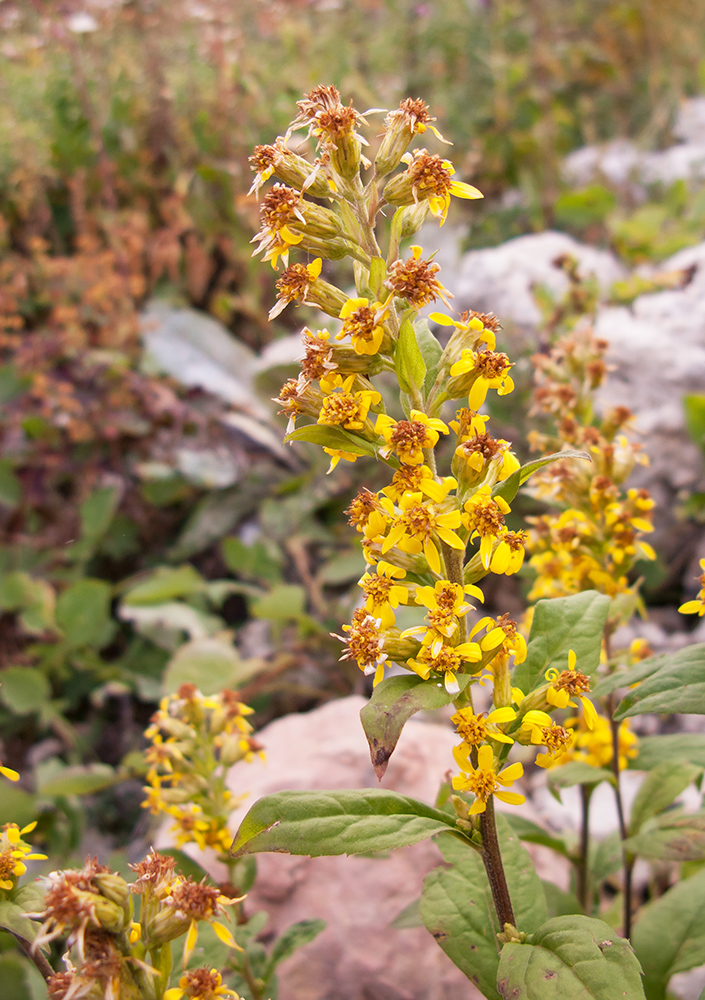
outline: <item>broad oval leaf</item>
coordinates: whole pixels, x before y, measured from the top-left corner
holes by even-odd
[[[614,717],[620,720],[628,717],[646,713],[665,714],[677,713],[694,714],[705,714],[705,644],[700,643],[653,659],[657,661],[649,674],[636,678],[642,681],[621,700]],[[636,683],[631,678],[638,668],[622,675],[622,685]],[[648,660],[638,665],[643,671],[652,661]]]
[[[562,1000],[644,1000],[639,963],[628,941],[620,937],[603,921],[581,915],[569,915],[550,919],[525,943],[509,942],[502,950],[499,962],[497,989],[503,1000],[546,1000],[550,997]]]
[[[689,970],[705,962],[705,922],[702,915],[705,910],[705,871],[699,873],[678,883],[657,900],[643,908],[633,930],[632,941],[635,951],[644,971],[644,988],[648,1000],[665,1000],[669,980],[675,973]]]
[[[392,849],[412,844],[442,832],[457,832],[454,817],[414,799],[392,792],[375,789],[349,790],[287,791],[265,796],[254,804],[242,822],[232,845],[233,856],[271,851],[313,857],[374,852]]]
[[[578,669],[588,676],[596,670],[599,664],[603,632],[610,605],[610,597],[595,591],[585,591],[565,598],[542,599],[536,604],[530,633],[526,661],[515,668],[512,683],[526,694],[544,683],[545,672],[551,665],[560,669],[567,668],[569,650],[576,652]]]
[[[479,855],[469,846],[448,838],[441,838],[438,843],[445,861],[452,866],[435,868],[425,879],[420,912],[426,927],[447,955],[489,1000],[500,1000],[495,986],[499,957],[499,946],[497,935],[500,931],[485,870]],[[530,858],[504,816],[499,813],[496,817],[504,868],[518,926],[527,933],[537,929],[546,918],[546,906],[543,888]]]
[[[371,760],[377,777],[381,780],[405,724],[412,715],[423,710],[435,710],[452,703],[454,696],[447,693],[443,685],[431,680],[423,681],[419,676],[401,676],[387,677],[374,689],[371,699],[359,713],[370,749]],[[466,685],[471,678],[467,675],[458,679]]]

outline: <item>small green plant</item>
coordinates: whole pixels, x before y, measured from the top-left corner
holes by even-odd
[[[627,819],[619,793],[621,772],[638,750],[626,719],[649,711],[705,713],[700,683],[705,645],[653,658],[641,644],[625,658],[610,651],[610,635],[639,602],[628,574],[638,559],[654,555],[640,534],[649,530],[649,495],[620,489],[634,462],[634,449],[623,434],[627,414],[601,418],[593,411],[594,391],[604,374],[603,348],[588,335],[567,337],[543,363],[542,406],[557,419],[556,450],[520,467],[508,442],[492,437],[481,409],[489,392],[512,392],[511,361],[496,346],[496,316],[450,313],[451,292],[439,280],[439,266],[417,245],[403,249],[430,214],[444,224],[452,195],[477,199],[479,191],[456,180],[450,160],[409,145],[433,123],[424,101],[409,99],[387,115],[378,146],[368,145],[362,132],[368,122],[331,87],[319,86],[304,97],[284,139],[254,151],[257,190],[274,174],[280,179],[263,196],[258,248],[273,265],[284,262],[274,314],[293,301],[316,306],[328,316],[326,329],[303,331],[305,354],[299,377],[286,382],[278,399],[290,421],[286,441],[315,443],[329,454],[331,474],[342,463],[374,458],[386,466],[391,481],[379,490],[361,489],[347,508],[367,560],[360,605],[342,631],[343,655],[373,679],[372,698],[360,715],[377,775],[382,779],[405,722],[418,711],[454,705],[456,774],[433,806],[383,789],[281,792],[257,801],[241,824],[231,850],[237,859],[268,850],[313,856],[386,850],[435,836],[447,864],[425,879],[420,917],[448,955],[489,999],[520,997],[543,1000],[547,986],[560,997],[664,998],[670,976],[705,959],[689,915],[705,901],[703,873],[686,875],[639,912],[634,927],[630,876],[636,857],[672,861],[679,842],[689,860],[703,860],[702,813],[684,814],[672,806],[685,787],[700,780],[705,762],[705,737],[653,737],[637,763],[650,771]],[[521,807],[523,763],[511,757],[517,748],[540,750],[536,762],[556,777],[554,787],[582,783],[587,790],[604,779],[616,786],[622,845],[590,844],[587,807],[579,845],[550,834],[521,816],[495,812],[495,801]],[[514,574],[522,568],[527,534],[507,527],[506,519],[519,488],[535,474],[574,508],[545,521],[533,544],[538,575],[529,643],[509,615],[483,616],[468,628],[471,613],[484,599],[479,584],[489,574]],[[575,893],[567,896],[538,878],[521,838],[547,845],[573,862]],[[623,938],[600,909],[599,886],[622,864]],[[322,259],[352,259],[356,289],[350,295],[323,277]],[[591,290],[574,290],[573,297],[554,312],[554,329],[592,307]],[[296,153],[290,137],[300,128],[316,143],[317,158],[308,162]],[[440,343],[419,312],[440,299],[449,310],[428,317],[445,335]],[[417,623],[403,629],[396,625],[402,607],[417,614]],[[480,683],[493,692],[486,711],[475,704]],[[658,929],[663,918],[673,922],[668,942]],[[299,251],[314,259],[289,264],[289,254]],[[399,411],[394,408],[390,384],[399,391]]]

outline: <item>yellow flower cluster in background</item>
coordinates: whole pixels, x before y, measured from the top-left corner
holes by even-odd
[[[155,814],[166,814],[174,820],[171,830],[179,847],[192,842],[202,849],[211,848],[228,861],[232,836],[227,825],[229,815],[242,799],[232,795],[226,784],[227,770],[239,760],[252,760],[256,754],[262,755],[262,748],[252,737],[252,728],[246,718],[253,710],[240,701],[236,692],[225,690],[215,695],[205,697],[193,684],[182,684],[177,693],[163,699],[146,732],[151,744],[145,754],[149,765],[147,794],[143,805]]]

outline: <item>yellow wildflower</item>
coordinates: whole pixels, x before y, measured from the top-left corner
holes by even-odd
[[[437,444],[440,434],[449,434],[449,429],[441,419],[428,417],[424,412],[412,409],[408,420],[397,421],[385,414],[379,414],[375,424],[375,431],[384,437],[385,446],[379,450],[382,457],[388,458],[394,451],[402,462],[409,465],[421,465],[424,461],[423,449],[431,449]]]
[[[469,815],[479,814],[486,810],[487,802],[492,795],[509,804],[518,805],[525,801],[525,797],[519,793],[502,791],[500,786],[509,788],[523,773],[523,765],[517,761],[497,773],[494,768],[494,753],[489,745],[481,745],[477,752],[478,765],[474,767],[471,760],[471,747],[464,744],[453,749],[453,755],[461,771],[461,775],[453,777],[452,783],[454,790],[471,792],[477,797],[469,810]]]
[[[487,713],[475,714],[471,708],[460,709],[450,717],[456,727],[456,731],[466,744],[472,747],[488,742],[490,739],[510,744],[515,741],[497,727],[517,719],[516,711],[509,706],[495,709]]]
[[[450,370],[451,377],[467,376],[469,384],[468,405],[471,409],[476,410],[483,405],[489,388],[495,388],[500,396],[513,392],[514,384],[509,372],[513,365],[504,353],[485,350],[476,352],[468,348],[462,351],[460,360],[453,364]]]
[[[222,997],[228,1000],[240,1000],[239,995],[233,990],[223,985],[220,973],[215,969],[200,968],[193,970],[189,970],[180,978],[178,987],[172,987],[164,993],[163,1000],[202,1000],[215,1000]]]
[[[24,862],[28,860],[46,860],[47,855],[33,852],[32,846],[21,840],[24,835],[33,831],[37,825],[36,820],[20,829],[17,824],[11,823],[5,824],[0,835],[0,890],[12,890],[16,880],[28,870]]]
[[[377,564],[375,573],[365,573],[358,583],[363,589],[366,610],[374,617],[380,619],[382,630],[392,627],[395,622],[394,610],[401,604],[407,604],[409,596],[409,591],[407,587],[396,582],[406,577],[406,570],[396,567],[385,561],[381,561]]]
[[[451,547],[463,551],[466,545],[453,530],[461,526],[461,515],[459,509],[443,512],[439,506],[431,502],[425,502],[421,493],[409,493],[402,496],[399,501],[399,514],[395,515],[394,508],[391,501],[386,497],[381,499],[383,506],[389,505],[389,513],[393,523],[382,544],[382,554],[386,554],[392,547],[397,546],[403,551],[412,554],[424,553],[431,571],[436,574],[441,573],[441,561],[435,538],[439,539]]]
[[[549,668],[544,675],[551,682],[546,692],[546,699],[549,704],[561,709],[571,706],[576,707],[576,703],[570,700],[571,696],[577,696],[582,705],[587,726],[592,729],[597,713],[591,701],[581,694],[590,690],[589,679],[583,674],[575,669],[577,657],[573,650],[569,650],[568,659],[569,669],[560,672],[554,668]]]
[[[701,588],[696,599],[691,600],[684,603],[678,609],[680,613],[689,614],[697,614],[701,616],[705,615],[705,572],[698,578]],[[700,567],[705,571],[705,559],[700,559]]]
[[[501,496],[492,497],[491,488],[487,485],[480,487],[477,491],[464,505],[465,514],[463,518],[463,524],[471,531],[470,540],[480,537],[480,558],[485,569],[489,569],[494,548],[504,530],[504,516],[511,511],[509,505]]]
[[[477,663],[483,655],[477,643],[461,643],[456,646],[451,646],[441,640],[430,645],[422,646],[416,657],[410,658],[406,661],[408,666],[426,681],[433,672],[443,675],[445,690],[454,697],[461,691],[456,675],[465,663]],[[402,637],[407,634],[402,632]]]
[[[377,302],[371,305],[366,297],[348,298],[340,311],[339,316],[343,321],[341,331],[336,335],[336,339],[340,340],[349,335],[356,355],[374,355],[379,351],[385,336],[385,329],[383,323],[387,305]]]

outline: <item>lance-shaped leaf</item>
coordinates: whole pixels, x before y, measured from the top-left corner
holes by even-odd
[[[636,834],[645,822],[665,809],[694,781],[702,774],[703,768],[684,760],[672,760],[663,762],[655,767],[647,776],[638,791],[632,806],[630,820],[630,833]]]
[[[648,859],[679,862],[688,861],[697,861],[705,859],[705,812],[686,814],[678,812],[664,814],[646,825],[636,834],[625,841],[625,847],[633,853]]]
[[[632,940],[635,951],[644,971],[644,988],[648,1000],[665,1000],[669,980],[675,973],[687,971],[705,962],[705,921],[702,916],[705,911],[705,872],[701,872],[678,883],[657,900],[643,908],[633,931]]]
[[[615,785],[615,779],[613,773],[605,768],[594,767],[582,761],[573,761],[566,764],[551,768],[548,774],[549,789],[554,793],[558,789],[572,787],[578,784],[582,785],[593,786],[605,781]]]
[[[399,335],[394,350],[394,357],[395,369],[400,387],[405,393],[412,395],[423,387],[426,374],[426,362],[417,342],[416,332],[409,318],[405,318],[400,327]]]
[[[590,455],[586,452],[567,449],[560,452],[551,454],[527,463],[510,475],[507,479],[500,482],[493,488],[492,495],[502,497],[508,504],[513,501],[520,487],[534,474],[544,467],[554,462],[569,459],[579,459],[591,461]]]
[[[577,669],[588,676],[594,672],[599,664],[603,631],[610,605],[609,597],[594,591],[586,591],[569,597],[539,600],[536,605],[530,633],[526,660],[514,669],[513,684],[526,694],[545,682],[545,671],[552,666],[560,670],[568,668],[568,654],[571,649],[577,654]]]
[[[509,942],[502,950],[499,963],[497,989],[503,1000],[546,1000],[553,998],[564,1000],[644,1000],[639,963],[628,941],[621,938],[603,921],[580,915],[570,915],[553,918],[545,923],[526,943]]]
[[[416,320],[414,325],[416,333],[416,339],[426,367],[426,372],[424,380],[424,395],[428,394],[434,383],[438,373],[439,363],[443,352],[440,343],[431,331],[426,320],[421,317]]]
[[[359,713],[370,749],[371,760],[377,777],[381,780],[405,724],[412,715],[423,710],[430,711],[444,707],[453,701],[454,696],[447,693],[442,683],[431,680],[423,681],[419,676],[395,676],[384,679],[374,690],[371,699]],[[471,680],[470,675],[459,675],[458,680],[462,690]]]
[[[705,714],[705,644],[697,644],[655,659],[659,661],[652,672],[641,681],[638,686],[624,697],[618,707],[614,717],[619,720],[644,713],[667,714],[674,713]],[[626,677],[626,684],[636,683],[628,677],[635,671],[628,671]],[[643,667],[651,661],[638,665]]]
[[[629,765],[639,770],[650,770],[663,761],[675,759],[679,760],[684,759],[705,769],[705,734],[699,733],[680,733],[645,737],[640,737],[638,747],[638,757]]]
[[[376,448],[374,443],[366,440],[341,427],[324,425],[315,423],[297,428],[284,438],[285,443],[300,442],[314,443],[322,447],[332,448],[346,451],[358,455],[376,456]]]
[[[438,867],[426,877],[419,911],[427,928],[447,955],[489,1000],[500,1000],[495,985],[499,958],[499,946],[497,935],[500,931],[485,870],[479,855],[468,846],[448,838],[441,838],[438,844],[449,867]],[[546,917],[546,906],[543,888],[528,854],[503,816],[499,813],[496,818],[504,868],[518,926],[522,931],[529,933],[539,927]]]
[[[244,818],[236,835],[232,849],[233,856],[266,852],[275,852],[316,857],[382,851],[409,845],[439,833],[457,830],[453,816],[411,798],[387,791],[374,789],[348,790],[285,791],[266,796],[255,803]]]
[[[269,955],[265,966],[263,978],[267,981],[272,975],[278,965],[295,953],[295,951],[314,940],[316,936],[324,930],[326,926],[325,921],[318,919],[311,919],[298,922],[288,927],[275,942]]]

